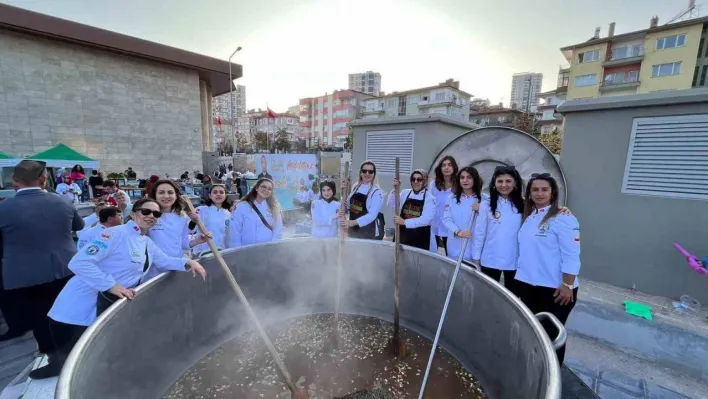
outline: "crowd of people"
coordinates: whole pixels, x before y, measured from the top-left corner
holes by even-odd
[[[145,196],[131,203],[129,196],[110,181],[103,181],[104,192],[95,205],[95,212],[82,220],[71,202],[84,191],[70,187],[78,182],[61,175],[67,188],[57,189],[57,195],[46,191],[48,177],[44,163],[24,160],[16,167],[13,179],[18,195],[0,203],[0,226],[2,257],[0,306],[10,329],[0,340],[12,339],[32,329],[41,353],[48,354],[49,364],[31,372],[31,378],[40,379],[58,375],[68,354],[86,328],[118,298],[134,299],[136,287],[164,272],[189,271],[204,278],[207,272],[195,259],[209,252],[206,238],[212,238],[218,250],[280,240],[283,235],[283,216],[271,179],[263,175],[239,201],[230,203],[226,184],[210,184],[206,202],[191,213],[180,195],[180,184],[169,179],[150,179]],[[309,200],[313,238],[332,238],[343,232],[349,237],[363,239],[394,239],[410,246],[462,259],[514,293],[533,312],[551,312],[564,324],[577,300],[580,244],[578,220],[567,209],[559,206],[558,182],[549,173],[534,173],[525,185],[514,166],[496,167],[486,195],[480,174],[473,166],[459,167],[454,157],[446,156],[434,169],[434,176],[429,181],[426,170],[414,170],[409,176],[410,188],[400,191],[393,223],[400,226],[399,237],[387,236],[382,210],[385,194],[379,184],[375,162],[363,161],[351,190],[345,183],[343,199],[338,200],[334,181],[325,179],[314,184],[301,198]],[[385,205],[394,209],[401,182],[394,178]],[[199,219],[206,227],[206,233],[196,230]],[[557,351],[562,364],[565,348]],[[72,232],[77,232],[78,242],[73,243]],[[35,235],[40,229],[44,233],[40,240]],[[543,324],[551,335],[553,326]],[[463,255],[464,240],[470,240]]]

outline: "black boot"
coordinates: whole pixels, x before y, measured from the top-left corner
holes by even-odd
[[[56,355],[48,355],[48,364],[44,366],[37,369],[33,370],[29,373],[29,377],[34,380],[40,380],[59,376],[62,368],[62,364],[61,363]]]

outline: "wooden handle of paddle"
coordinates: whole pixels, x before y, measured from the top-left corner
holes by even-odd
[[[218,249],[210,237],[205,237],[208,245],[217,261],[222,268],[238,298],[244,305],[251,320],[255,325],[274,361],[280,373],[291,391],[295,394],[297,389],[293,383],[291,377],[284,364],[278,355],[275,348],[265,332],[247,299]],[[182,196],[182,198],[191,212],[196,212],[190,198],[186,196]],[[195,222],[202,234],[206,234],[207,231],[201,219],[197,219]]]
[[[394,189],[395,195],[395,204],[394,215],[401,216],[400,203],[400,158],[396,156],[395,161],[395,177],[399,183]],[[397,265],[398,261],[399,253],[398,255],[400,238],[399,236],[400,230],[400,225],[394,222],[394,227],[395,233],[394,233],[396,252],[395,259]]]

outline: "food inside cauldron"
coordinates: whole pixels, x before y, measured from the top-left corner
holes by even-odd
[[[320,314],[291,319],[267,328],[268,333],[298,387],[307,387],[312,399],[376,399],[417,398],[432,343],[416,333],[402,328],[401,335],[407,346],[407,357],[401,360],[386,351],[387,340],[391,337],[393,326],[378,319],[367,317],[340,315],[339,326],[340,346],[333,351],[323,348],[331,330],[333,314]],[[283,382],[260,337],[254,332],[236,337],[208,355],[186,372],[164,395],[163,399],[233,399],[289,399],[291,394]],[[482,399],[487,397],[476,379],[448,354],[439,349],[434,360],[424,397],[437,399],[454,398]]]

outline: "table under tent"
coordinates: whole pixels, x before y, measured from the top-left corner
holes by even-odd
[[[61,143],[49,149],[27,157],[25,159],[45,162],[50,175],[54,177],[58,168],[65,168],[68,173],[76,165],[81,165],[84,169],[84,173],[87,181],[91,174],[91,170],[99,168],[100,162],[89,157],[79,152],[64,144]]]

